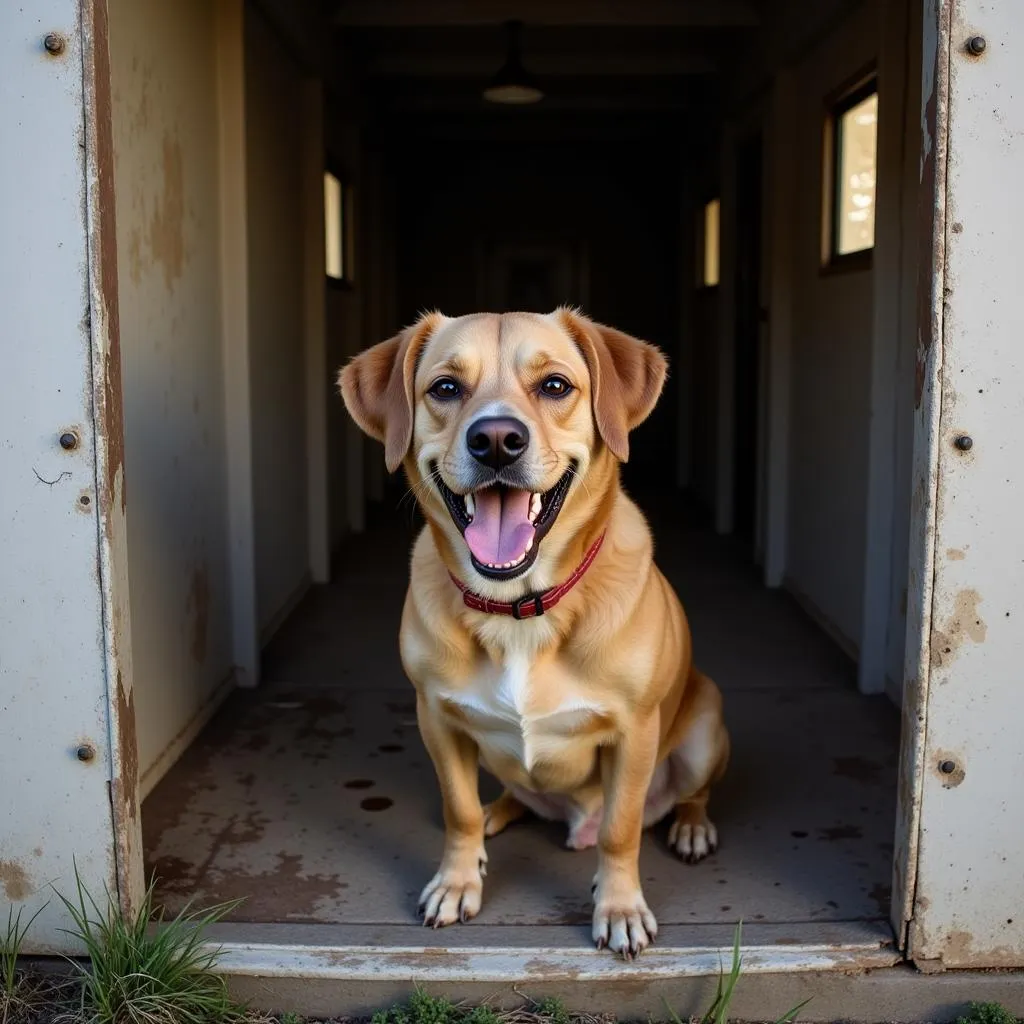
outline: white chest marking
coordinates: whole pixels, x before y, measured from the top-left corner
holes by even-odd
[[[532,767],[541,748],[548,749],[551,741],[557,741],[559,735],[566,737],[578,726],[596,714],[602,714],[604,710],[600,704],[575,695],[554,708],[542,711],[529,710],[531,657],[511,651],[502,664],[481,672],[471,685],[459,691],[445,691],[440,694],[441,701],[458,707],[467,717],[482,742],[513,757],[528,770]]]

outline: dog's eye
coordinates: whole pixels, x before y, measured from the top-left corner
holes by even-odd
[[[573,389],[573,387],[566,378],[559,375],[553,375],[542,382],[540,386],[540,393],[546,397],[555,398],[562,398],[569,394]]]
[[[460,384],[452,378],[446,377],[442,377],[435,381],[429,389],[428,393],[435,398],[442,401],[448,401],[457,399],[461,397],[463,392]]]

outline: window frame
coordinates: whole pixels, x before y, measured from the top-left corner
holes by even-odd
[[[349,178],[335,161],[329,158],[325,164],[322,175],[324,244],[323,249],[323,278],[330,287],[343,290],[350,290],[355,284],[354,208],[353,188]],[[339,184],[341,204],[341,245],[342,275],[336,278],[327,272],[327,224],[326,181],[327,175],[331,175]]]
[[[821,272],[825,274],[869,269],[872,265],[877,239],[867,248],[845,253],[837,252],[842,189],[840,152],[842,119],[849,111],[873,95],[879,96],[879,84],[876,64],[870,63],[826,98],[823,137],[822,162]],[[877,218],[878,179],[877,174],[878,128],[876,121],[876,174],[874,214]]]
[[[708,292],[716,290],[721,284],[721,210],[722,206],[720,193],[712,193],[700,205],[697,211],[698,236],[697,266],[696,283],[698,290]],[[707,277],[708,257],[708,210],[713,204],[717,204],[717,214],[715,220],[716,236],[716,280],[710,284]]]

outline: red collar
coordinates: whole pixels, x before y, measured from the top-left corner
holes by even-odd
[[[492,614],[511,615],[517,620],[540,616],[555,606],[581,579],[595,559],[602,545],[605,535],[603,531],[587,552],[583,560],[571,575],[562,583],[539,593],[529,594],[513,602],[492,600],[473,592],[453,574],[449,573],[452,580],[462,593],[465,605],[474,610]]]

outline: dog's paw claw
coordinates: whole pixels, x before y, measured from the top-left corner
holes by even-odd
[[[688,864],[695,864],[718,850],[718,838],[717,831],[713,823],[705,818],[702,822],[694,823],[677,820],[671,826],[668,838],[668,844],[681,860]]]
[[[657,923],[639,888],[607,896],[599,894],[596,898],[592,934],[596,947],[600,950],[607,948],[629,961],[639,956],[655,940],[657,933]]]
[[[423,891],[420,898],[420,912],[424,918],[424,925],[435,929],[457,922],[467,922],[478,914],[481,906],[484,868],[486,857],[482,855],[472,861],[469,870],[456,867],[442,867]]]

